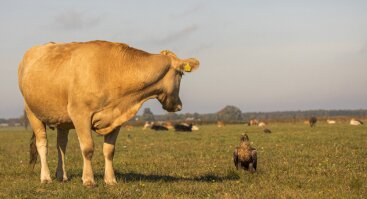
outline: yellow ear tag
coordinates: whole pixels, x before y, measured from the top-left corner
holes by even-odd
[[[184,66],[184,71],[187,72],[191,72],[192,68],[187,62]]]

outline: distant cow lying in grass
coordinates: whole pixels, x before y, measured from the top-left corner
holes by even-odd
[[[258,124],[258,120],[254,119],[251,119],[249,122],[249,126],[257,126]]]
[[[184,124],[176,124],[175,126],[174,124],[175,131],[184,132],[192,132],[192,128],[193,126],[192,124],[188,125]]]
[[[173,124],[171,123],[173,122],[168,121],[166,122],[165,122],[164,126],[170,130],[174,128]]]
[[[350,125],[363,125],[363,122],[359,120],[357,120],[353,118],[352,120],[351,118]]]
[[[168,131],[168,128],[164,126],[155,124],[153,125],[152,125],[151,129],[157,131]]]
[[[269,129],[268,128],[264,128],[263,131],[265,133],[271,133],[273,132]]]
[[[248,170],[251,172],[255,172],[257,167],[257,153],[255,148],[251,147],[247,134],[245,134],[241,136],[240,140],[240,144],[234,151],[233,156],[233,160],[237,170],[242,167],[244,170]]]
[[[220,128],[225,126],[225,125],[224,121],[217,121],[217,127]]]
[[[265,122],[262,122],[258,123],[258,126],[261,127],[265,127],[266,125],[266,123]]]
[[[146,121],[143,127],[143,131],[144,130],[151,128],[154,123],[152,122],[150,122]]]
[[[200,128],[196,125],[193,125],[191,130],[194,131],[198,131],[199,129]]]
[[[329,120],[328,118],[327,123],[330,124],[336,124],[336,121],[334,120]]]

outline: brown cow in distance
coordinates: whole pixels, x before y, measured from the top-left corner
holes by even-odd
[[[315,127],[317,122],[317,118],[313,116],[313,118],[312,116],[309,120],[310,127]]]
[[[224,121],[217,121],[217,127],[220,128],[224,127],[225,125]]]
[[[69,129],[75,128],[79,140],[84,162],[82,178],[84,186],[94,186],[95,184],[91,161],[94,151],[94,145],[92,137],[92,130],[104,136],[103,152],[105,159],[105,171],[104,180],[107,185],[117,184],[112,164],[116,140],[121,125],[135,116],[137,112],[144,102],[150,99],[158,99],[164,109],[170,112],[181,111],[182,105],[179,96],[180,82],[184,72],[190,72],[198,68],[200,62],[195,59],[180,59],[172,52],[165,50],[158,54],[153,54],[133,48],[125,44],[102,41],[89,41],[91,42],[51,43],[33,47],[27,51],[19,65],[18,72],[19,87],[24,98],[26,112],[33,130],[35,141],[32,146],[36,145],[37,152],[33,153],[31,163],[35,163],[38,151],[41,164],[41,183],[52,182],[46,158],[47,150],[46,126],[57,128],[57,148],[59,156],[56,178],[60,180],[67,180],[64,161]]]

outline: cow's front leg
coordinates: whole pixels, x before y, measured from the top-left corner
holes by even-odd
[[[82,151],[83,161],[83,172],[82,177],[83,185],[86,186],[91,187],[96,186],[96,184],[94,180],[94,176],[91,162],[94,151],[94,145],[92,137],[91,126],[91,115],[89,114],[83,114],[82,112],[78,111],[70,110],[69,113],[73,122],[79,141],[81,150]]]
[[[68,138],[69,130],[62,129],[58,128],[57,131],[57,141],[58,159],[58,164],[56,172],[56,179],[60,180],[61,181],[67,181],[68,179],[65,167],[65,157],[66,147],[68,142]]]
[[[103,155],[104,153],[105,163],[105,171],[104,180],[107,185],[113,185],[117,184],[116,178],[114,172],[113,165],[113,161],[115,149],[115,145],[117,137],[119,133],[120,127],[119,127],[115,129],[110,133],[104,136]]]

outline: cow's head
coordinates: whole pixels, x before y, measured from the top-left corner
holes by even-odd
[[[170,66],[168,71],[162,81],[163,85],[162,87],[162,91],[158,97],[159,102],[161,103],[164,109],[170,112],[174,112],[182,110],[182,104],[179,96],[180,84],[182,76],[185,72],[191,72],[195,70],[199,67],[199,61],[193,58],[185,59],[180,59],[173,53],[167,50],[163,50],[160,54],[165,55],[170,58]]]

